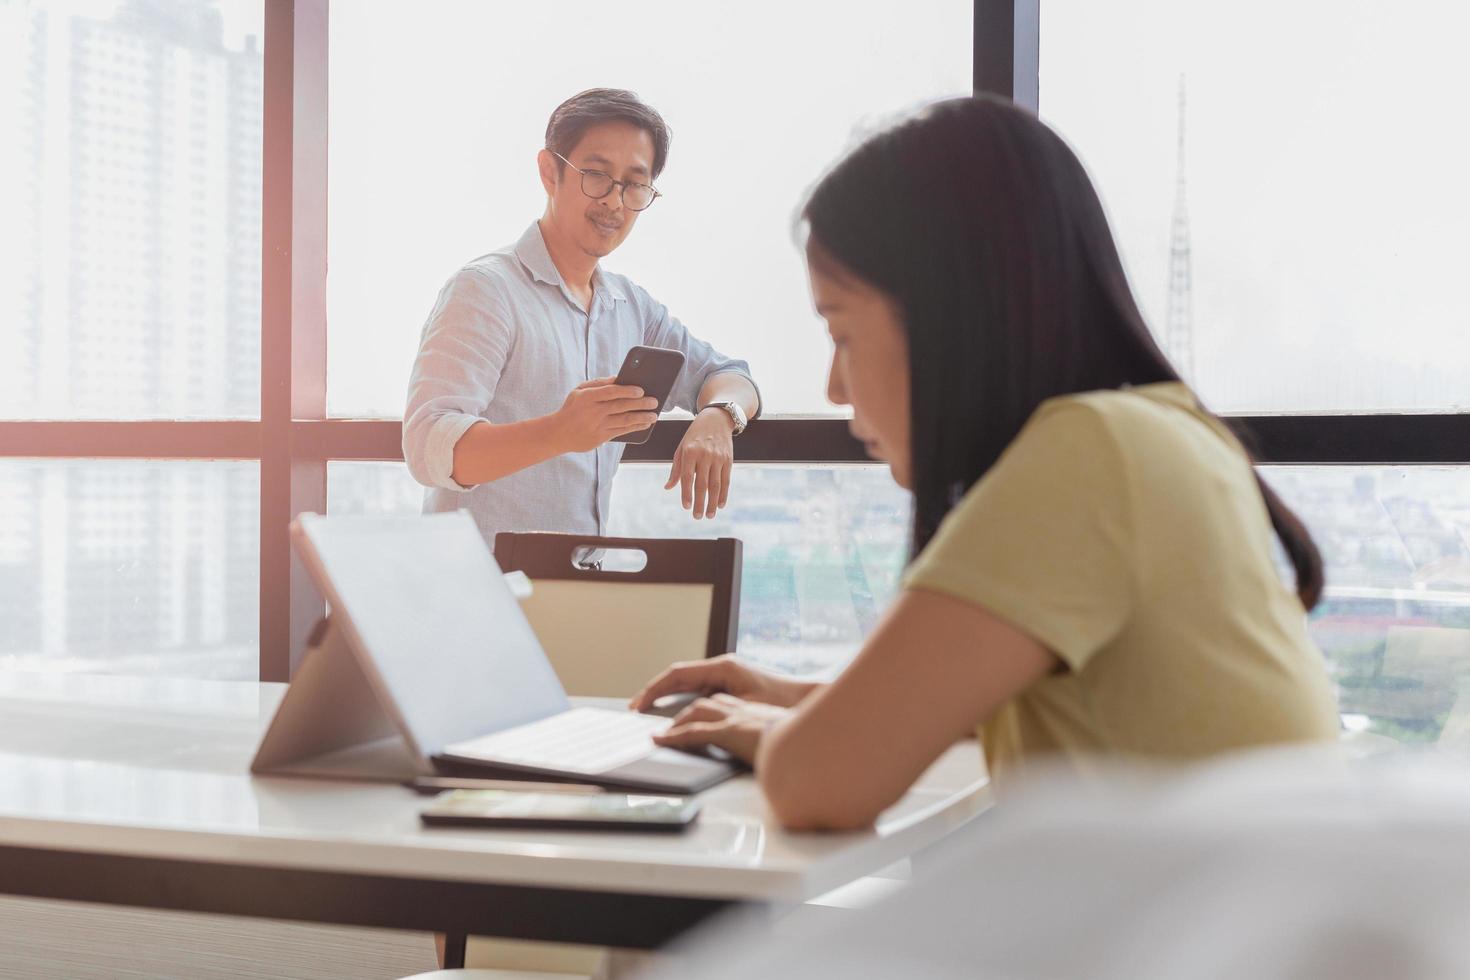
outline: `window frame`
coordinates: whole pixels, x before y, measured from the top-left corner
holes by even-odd
[[[327,413],[327,140],[328,0],[265,0],[260,419],[216,421],[0,421],[0,458],[131,458],[260,461],[259,676],[262,681],[288,681],[304,653],[307,637],[324,612],[324,602],[291,549],[287,525],[299,512],[327,510],[327,464],[332,461],[402,461],[400,420],[328,418]],[[1230,416],[1260,463],[1288,465],[1470,465],[1470,414],[1373,413]],[[1038,109],[1040,0],[974,0],[973,79],[975,91],[1004,95],[1034,110]],[[774,417],[757,420],[734,445],[741,463],[859,464],[871,461],[841,418]],[[660,421],[649,442],[628,448],[624,459],[642,462],[670,460],[688,421]]]

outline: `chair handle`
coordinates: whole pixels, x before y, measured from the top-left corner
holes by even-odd
[[[601,541],[597,543],[575,544],[571,547],[570,562],[573,569],[590,573],[617,574],[636,574],[647,568],[650,558],[646,549],[641,547],[610,547]],[[607,556],[616,554],[636,555],[642,558],[635,568],[606,568]]]
[[[721,556],[734,549],[736,576],[739,568],[738,541],[734,539],[681,539],[606,537],[592,535],[534,532],[503,532],[497,536],[496,551],[503,568],[524,570],[531,577],[613,581],[641,578],[652,581],[708,583],[728,559]],[[629,561],[608,562],[607,554],[630,553],[643,559],[637,566]]]

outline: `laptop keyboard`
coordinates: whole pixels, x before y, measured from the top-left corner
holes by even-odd
[[[566,712],[518,727],[460,743],[452,747],[456,756],[484,759],[489,762],[589,774],[599,774],[645,757],[656,748],[650,740],[651,735],[664,729],[670,724],[669,719],[635,713],[591,708],[574,708]]]

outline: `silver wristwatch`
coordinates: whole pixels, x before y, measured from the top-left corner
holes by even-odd
[[[713,402],[704,406],[704,410],[715,408],[721,409],[728,414],[734,424],[733,435],[738,436],[747,428],[748,421],[745,411],[738,403],[731,401]]]

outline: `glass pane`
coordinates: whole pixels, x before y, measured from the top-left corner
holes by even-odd
[[[1442,740],[1470,744],[1470,468],[1269,467],[1262,472],[1310,527],[1327,563],[1327,594],[1312,618],[1312,634],[1330,662],[1346,727],[1406,741],[1427,742]]]
[[[828,341],[810,306],[802,263],[792,241],[792,217],[803,192],[848,144],[855,129],[924,100],[970,90],[973,4],[959,0],[918,0],[897,10],[888,0],[859,0],[841,7],[760,0],[736,5],[647,0],[617,6],[574,0],[551,5],[429,1],[413,6],[413,31],[404,31],[401,4],[376,0],[334,5],[331,19],[329,363],[329,408],[334,415],[400,415],[419,334],[442,283],[468,260],[515,241],[545,205],[535,163],[550,112],[568,96],[592,86],[632,88],[665,116],[674,132],[668,167],[656,183],[664,194],[606,265],[643,285],[694,331],[725,353],[748,359],[772,413],[832,412],[823,395]],[[393,70],[384,71],[383,52],[391,50]]]
[[[258,678],[259,500],[257,462],[42,461],[0,460],[0,669],[10,669],[222,679]]]
[[[425,490],[412,477],[404,463],[330,461],[327,468],[328,512],[334,515],[402,516],[420,514]]]
[[[1328,661],[1348,728],[1408,741],[1462,740],[1470,746],[1470,467],[1266,467],[1262,472],[1309,526],[1327,562],[1327,593],[1310,621],[1313,635]],[[711,522],[693,523],[662,484],[668,470],[658,464],[625,464],[617,474],[612,531],[632,536],[736,536],[745,543],[739,652],[761,664],[796,673],[831,673],[845,664],[895,593],[907,550],[909,501],[882,467],[739,466],[730,508]],[[329,467],[329,510],[334,513],[414,514],[419,511],[422,492],[399,463],[331,463]]]
[[[908,543],[909,498],[879,466],[809,467],[763,465],[738,467],[729,508],[712,521],[693,522],[679,506],[677,492],[662,490],[668,466],[655,464],[624,464],[615,479],[611,533],[618,535],[656,537],[740,537],[744,543],[739,652],[770,667],[798,673],[832,672],[846,662],[894,593]],[[328,511],[334,514],[414,514],[419,512],[423,492],[401,464],[333,462],[328,467]]]
[[[0,418],[248,417],[258,415],[261,211],[262,0],[164,4],[142,0],[0,1],[0,247]]]
[[[1343,5],[1326,0],[1209,4],[1154,0],[1049,0],[1041,6],[1041,112],[1075,147],[1097,181],[1145,315],[1210,405],[1220,411],[1466,410],[1470,405],[1464,365],[1470,364],[1470,309],[1459,286],[1466,258],[1462,229],[1470,219],[1470,128],[1458,122],[1470,76],[1461,48],[1470,27],[1470,7],[1431,0]]]
[[[907,552],[910,514],[909,495],[893,482],[885,466],[742,466],[736,470],[728,508],[711,521],[694,522],[680,506],[677,491],[664,491],[668,465],[632,464],[622,466],[616,478],[611,525],[613,534],[652,537],[737,537],[743,541],[743,568],[738,652],[762,665],[794,673],[833,673],[849,660],[895,593]]]

